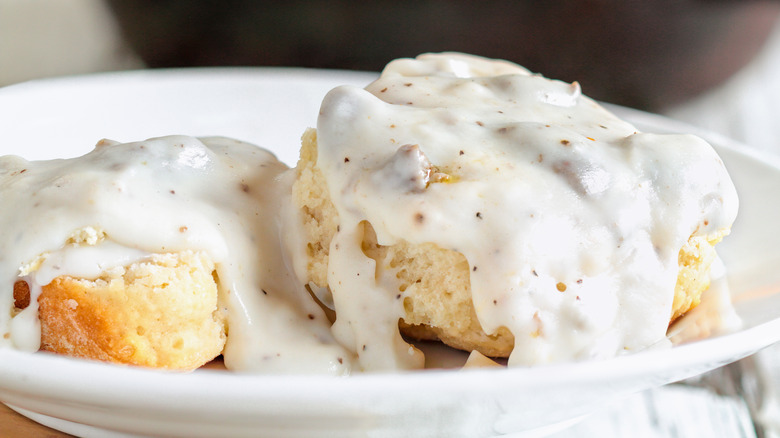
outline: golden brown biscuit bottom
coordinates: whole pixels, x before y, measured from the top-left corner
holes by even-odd
[[[94,281],[61,276],[42,288],[38,301],[41,326],[41,349],[71,356],[116,363],[177,370],[191,370],[201,366],[220,354],[224,347],[226,336],[225,316],[219,305],[219,297],[213,262],[204,254],[191,252],[153,256],[152,260],[136,263],[128,267],[110,272]],[[23,309],[25,288],[29,304],[29,286],[19,281],[15,287],[16,306]]]

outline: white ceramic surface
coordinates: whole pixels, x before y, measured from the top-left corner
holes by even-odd
[[[741,213],[732,233],[719,247],[728,272],[727,281],[743,326],[735,332],[666,349],[656,349],[604,361],[566,364],[526,369],[438,370],[345,377],[241,375],[211,369],[179,374],[91,363],[42,353],[28,354],[0,348],[0,400],[39,422],[80,436],[249,436],[253,437],[334,436],[487,436],[543,430],[584,415],[616,397],[689,377],[744,357],[780,339],[780,234],[776,230],[780,217],[780,160],[756,153],[726,139],[696,131],[715,145],[731,173],[741,196]],[[19,154],[31,159],[75,156],[86,152],[102,137],[128,142],[164,134],[226,135],[269,148],[290,165],[296,161],[300,133],[315,122],[321,97],[333,86],[345,83],[364,85],[374,74],[290,69],[207,69],[183,71],[140,71],[38,81],[0,89],[0,154]],[[612,107],[646,132],[696,132],[690,127],[654,115]],[[1,214],[9,214],[13,206],[1,206]]]

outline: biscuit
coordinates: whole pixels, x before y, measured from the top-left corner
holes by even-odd
[[[404,241],[388,246],[378,245],[372,225],[364,221],[362,225],[363,231],[362,250],[366,256],[376,261],[376,276],[397,284],[399,294],[403,294],[404,318],[399,322],[402,333],[411,338],[425,340],[439,340],[452,347],[467,351],[474,350],[491,357],[508,357],[514,348],[514,336],[503,326],[492,334],[486,334],[478,321],[471,294],[469,265],[464,255],[456,251],[441,248],[432,243],[414,245]],[[338,228],[338,214],[330,198],[322,172],[317,167],[317,142],[316,131],[312,129],[304,133],[300,160],[297,166],[297,180],[293,188],[294,200],[303,213],[307,245],[309,279],[319,287],[327,287],[328,254],[331,241]],[[721,230],[708,236],[692,236],[679,251],[679,271],[675,288],[673,308],[669,317],[670,323],[698,305],[703,291],[710,285],[709,269],[716,256],[714,247],[729,230]]]
[[[227,328],[223,311],[219,304],[214,264],[204,252],[185,251],[178,253],[153,255],[151,259],[134,263],[126,267],[109,270],[97,279],[81,279],[62,275],[41,288],[38,299],[42,350],[76,357],[123,364],[178,370],[190,370],[200,367],[220,354],[225,344]],[[22,282],[17,282],[18,296],[15,307],[22,308],[29,304],[29,285],[25,302]]]

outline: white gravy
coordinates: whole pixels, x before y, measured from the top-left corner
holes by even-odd
[[[363,89],[344,85],[331,91],[323,101],[318,122],[318,161],[339,214],[340,228],[330,247],[329,282],[338,317],[333,329],[337,339],[359,355],[360,366],[366,370],[419,367],[421,357],[398,336],[397,320],[404,315],[395,289],[375,281],[373,262],[360,251],[358,225],[364,219],[372,224],[380,244],[391,245],[401,240],[417,244],[428,242],[463,253],[470,264],[473,301],[481,325],[488,334],[506,326],[516,338],[509,365],[527,365],[608,356],[641,349],[663,340],[670,317],[678,266],[677,253],[692,234],[707,234],[731,226],[738,206],[736,191],[719,157],[707,143],[695,136],[643,134],[580,93],[580,86],[543,78],[511,63],[458,54],[431,54],[390,62],[378,80]],[[455,181],[446,183],[427,182],[429,163]]]
[[[226,367],[232,370],[275,373],[316,372],[349,374],[352,355],[334,341],[326,316],[290,272],[288,254],[281,236],[298,220],[289,200],[293,173],[270,153],[255,146],[229,139],[172,136],[125,144],[103,142],[90,153],[75,159],[30,162],[15,156],[0,157],[0,203],[5,209],[0,219],[0,345],[36,352],[40,344],[40,324],[37,317],[37,292],[59,274],[93,279],[112,266],[123,266],[153,254],[199,249],[208,253],[217,267],[220,293],[228,311],[229,336],[224,353]],[[13,317],[12,285],[22,277],[32,284],[31,305]],[[78,231],[91,235],[73,242],[73,232]]]

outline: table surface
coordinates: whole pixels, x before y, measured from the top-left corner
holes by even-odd
[[[41,425],[17,413],[0,402],[0,436],[5,437],[51,438],[72,437],[70,435],[57,431]]]

